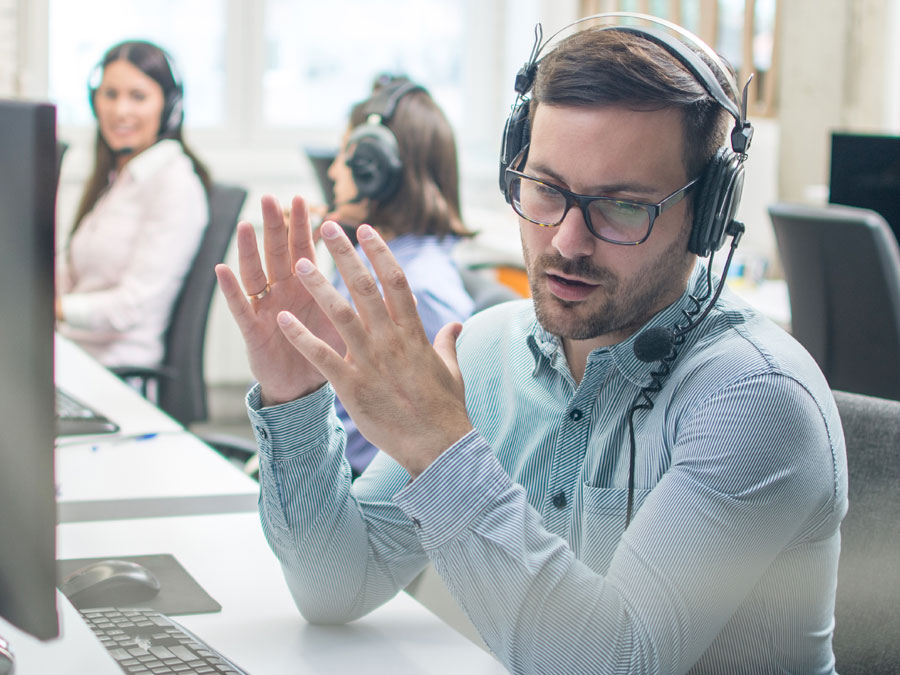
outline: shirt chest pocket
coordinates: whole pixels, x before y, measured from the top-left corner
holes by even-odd
[[[624,488],[598,488],[584,484],[579,558],[594,571],[600,574],[606,573],[624,530],[627,510],[628,490]],[[651,490],[634,489],[633,494],[633,506],[632,519]]]

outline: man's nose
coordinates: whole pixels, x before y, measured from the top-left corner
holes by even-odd
[[[591,234],[584,219],[584,215],[579,207],[573,205],[566,214],[563,220],[557,227],[552,243],[559,253],[564,257],[573,259],[592,255],[599,240]]]

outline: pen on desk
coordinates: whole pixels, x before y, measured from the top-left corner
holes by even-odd
[[[115,436],[101,442],[91,445],[91,451],[97,451],[104,447],[113,446],[131,442],[138,442],[153,439],[160,435],[157,431],[151,433],[147,433],[135,435],[129,435]]]

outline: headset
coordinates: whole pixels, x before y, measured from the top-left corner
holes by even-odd
[[[736,120],[730,134],[730,145],[719,148],[706,166],[696,191],[692,226],[688,244],[688,251],[702,257],[711,256],[720,249],[728,236],[733,237],[730,250],[717,290],[712,292],[712,264],[707,265],[707,288],[705,297],[688,296],[694,307],[681,311],[686,322],[670,328],[656,327],[648,329],[636,336],[632,347],[636,358],[647,363],[659,363],[658,368],[650,373],[651,383],[642,387],[635,401],[626,413],[629,431],[628,491],[625,524],[626,530],[632,520],[635,479],[636,446],[634,418],[637,411],[653,409],[652,396],[662,390],[663,381],[670,373],[686,333],[695,328],[709,313],[719,298],[733,254],[744,232],[744,226],[735,217],[744,182],[744,164],[754,131],[746,116],[748,81],[741,94],[731,73],[714,50],[696,36],[674,23],[652,16],[629,12],[609,12],[585,17],[563,27],[543,42],[540,23],[535,28],[535,41],[529,60],[517,73],[514,86],[517,96],[505,125],[501,142],[500,169],[500,188],[507,200],[506,173],[520,154],[519,170],[524,165],[530,140],[529,116],[530,98],[542,52],[561,33],[585,21],[631,19],[657,24],[680,36],[680,39],[658,29],[623,25],[604,26],[599,30],[614,30],[636,35],[661,47],[690,72],[717,104]],[[727,95],[712,69],[698,53],[703,53],[718,69],[731,90],[732,98]],[[709,300],[705,310],[701,305]]]
[[[376,98],[385,102],[381,105],[374,103],[377,108],[369,113],[365,122],[351,130],[346,147],[353,148],[352,154],[346,161],[357,189],[357,196],[351,201],[358,202],[367,198],[384,203],[396,193],[401,184],[403,165],[399,150],[398,141],[388,126],[396,110],[398,103],[404,96],[417,91],[428,92],[425,88],[413,82],[404,81],[397,85],[386,87],[384,93]]]
[[[690,72],[716,102],[734,118],[735,124],[730,135],[731,147],[722,146],[710,160],[695,191],[694,217],[688,244],[688,250],[704,258],[721,247],[727,237],[741,197],[744,180],[744,163],[753,133],[753,127],[746,118],[746,85],[743,94],[739,96],[737,85],[729,70],[715,52],[699,38],[676,24],[653,16],[629,12],[610,12],[584,17],[563,27],[543,42],[540,23],[536,26],[534,46],[530,58],[517,74],[514,87],[518,97],[505,124],[501,144],[500,169],[500,188],[506,199],[506,171],[524,148],[521,164],[525,161],[530,136],[529,117],[530,99],[529,94],[533,86],[542,54],[550,43],[561,33],[585,21],[604,19],[636,19],[660,25],[678,34],[682,40],[655,28],[613,25],[600,28],[633,34],[656,44],[664,49]],[[704,53],[726,79],[734,99],[728,96],[711,68],[692,47]]]
[[[153,45],[163,54],[169,69],[174,85],[165,95],[163,108],[160,119],[160,128],[158,134],[159,138],[176,133],[182,126],[184,117],[183,100],[184,93],[183,82],[171,57],[163,48]],[[106,64],[101,60],[92,68],[88,80],[88,92],[89,102],[93,115],[97,117],[95,98],[98,89],[102,81],[103,73]]]

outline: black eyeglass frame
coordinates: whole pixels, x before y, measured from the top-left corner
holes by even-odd
[[[664,212],[682,201],[689,191],[701,180],[699,176],[667,196],[657,203],[647,203],[611,197],[578,194],[546,181],[526,174],[513,168],[507,167],[505,176],[507,201],[518,215],[533,223],[542,227],[557,227],[562,223],[571,207],[577,204],[583,215],[586,227],[596,238],[616,245],[640,245],[648,239],[651,233],[656,219]],[[588,209],[589,204],[595,201],[615,202],[641,208],[648,213],[649,219],[646,233],[641,239],[633,241],[616,241],[598,234],[594,229]],[[519,211],[516,206],[510,190],[515,177],[539,183],[556,191],[564,196],[566,203],[562,215],[556,223],[546,223],[535,221]],[[524,155],[527,150],[528,145],[521,151],[520,156]],[[513,165],[519,163],[514,160]]]

